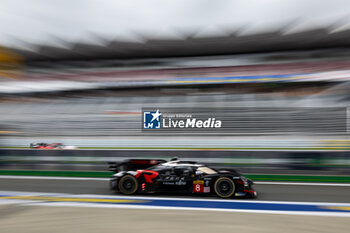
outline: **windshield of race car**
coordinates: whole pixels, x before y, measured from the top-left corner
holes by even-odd
[[[206,167],[202,166],[204,167],[199,167],[197,170],[206,174],[210,174],[208,175],[212,174],[214,174],[218,173],[214,170],[208,167]]]

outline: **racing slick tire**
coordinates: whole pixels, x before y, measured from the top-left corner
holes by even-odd
[[[220,177],[220,178],[216,180],[214,184],[214,188],[215,194],[219,197],[224,198],[228,198],[233,196],[235,192],[235,184],[232,180],[227,177]]]
[[[118,186],[119,190],[122,194],[129,195],[135,194],[138,190],[139,186],[137,179],[133,176],[129,175],[126,175],[120,179]]]

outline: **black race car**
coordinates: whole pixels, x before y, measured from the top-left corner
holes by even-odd
[[[119,164],[115,163],[110,163],[110,170],[115,172],[110,181],[110,188],[123,194],[129,195],[146,192],[179,192],[193,194],[191,193],[199,194],[201,193],[214,194],[222,198],[228,198],[236,196],[252,197],[256,197],[257,194],[252,187],[253,182],[240,174],[237,171],[229,169],[214,169],[199,163],[188,161],[182,161],[175,159],[168,162],[164,160],[150,160],[132,159]]]

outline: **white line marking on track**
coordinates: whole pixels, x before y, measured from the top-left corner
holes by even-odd
[[[172,207],[150,206],[143,206],[121,205],[123,204],[113,206],[109,205],[101,204],[92,204],[86,203],[88,204],[78,203],[29,203],[24,205],[44,206],[77,207],[84,207],[111,208],[134,209],[146,209],[169,210],[183,210],[206,211],[229,212],[237,212],[250,213],[269,214],[273,214],[296,215],[318,216],[337,217],[350,217],[350,213],[330,212],[296,211],[282,211],[260,210],[255,210],[235,209],[231,209],[209,208],[204,208],[182,207]]]
[[[341,186],[350,187],[350,183],[324,183],[306,182],[264,182],[260,181],[258,182],[254,182],[254,184],[271,185],[295,185],[317,186]]]

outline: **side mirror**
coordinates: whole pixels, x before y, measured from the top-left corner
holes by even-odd
[[[197,170],[195,173],[196,176],[202,175],[204,173],[202,172]]]

